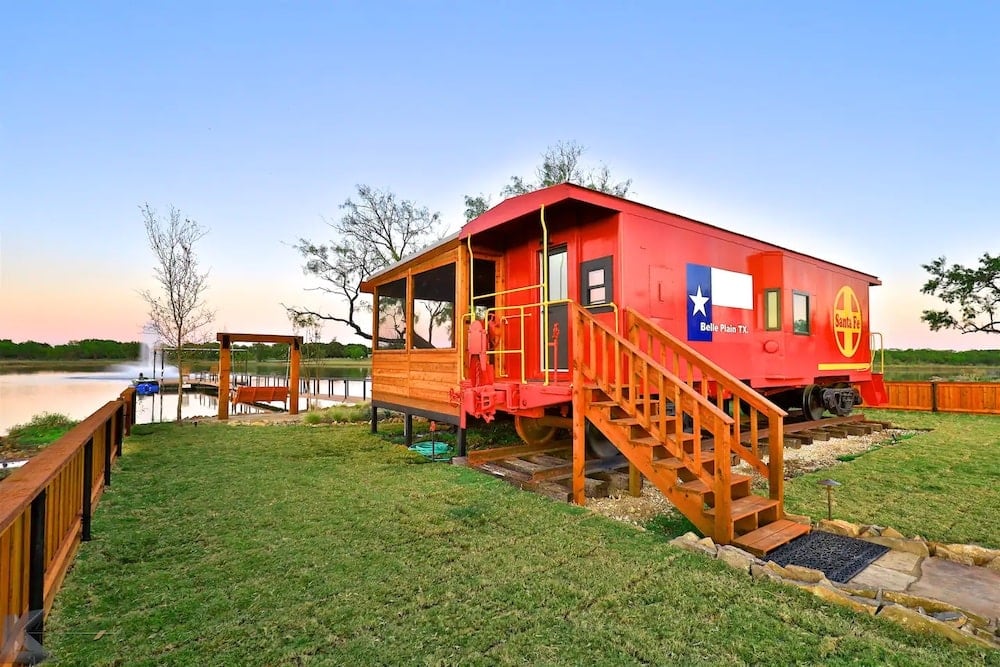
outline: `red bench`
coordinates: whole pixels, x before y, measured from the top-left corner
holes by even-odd
[[[264,402],[274,402],[281,401],[287,408],[287,403],[289,390],[288,387],[276,386],[242,386],[237,388],[231,402],[234,404],[240,403],[249,404]]]

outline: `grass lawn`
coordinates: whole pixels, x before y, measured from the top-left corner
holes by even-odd
[[[864,410],[870,418],[889,421],[898,426],[931,430],[867,453],[848,463],[786,481],[786,510],[818,519],[827,516],[826,492],[815,483],[819,480],[830,478],[842,483],[834,492],[833,516],[854,522],[894,527],[908,536],[917,535],[938,542],[973,543],[1000,549],[1000,416],[988,416]]]
[[[643,532],[582,509],[523,492],[477,472],[443,464],[415,464],[414,455],[370,435],[360,426],[236,426],[201,424],[137,426],[94,519],[94,540],[83,546],[46,626],[46,643],[55,664],[549,664],[553,665],[604,664],[1000,664],[1000,656],[959,648],[938,638],[911,634],[897,626],[822,603],[809,594],[739,574],[720,563],[673,548],[656,532]]]

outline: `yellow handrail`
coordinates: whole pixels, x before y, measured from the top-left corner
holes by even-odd
[[[549,321],[549,306],[548,301],[550,294],[548,269],[549,265],[548,248],[548,232],[545,220],[544,211],[544,204],[540,209],[540,221],[542,229],[542,262],[543,274],[541,299],[544,304],[542,336],[544,341],[543,358],[544,386],[549,384],[549,353],[548,349]]]
[[[870,365],[872,370],[874,371],[876,355],[875,340],[878,339],[879,373],[884,375],[884,340],[881,332],[872,331],[870,335],[871,361]]]

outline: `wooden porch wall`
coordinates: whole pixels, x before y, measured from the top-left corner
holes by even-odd
[[[964,382],[889,382],[885,383],[888,395],[888,404],[882,407],[907,410],[985,414],[1000,414],[1000,383]]]
[[[372,364],[372,398],[376,401],[433,410],[458,416],[459,409],[449,403],[449,391],[458,388],[461,378],[458,345],[463,315],[468,311],[468,297],[469,293],[467,251],[465,247],[456,243],[421,261],[411,263],[380,278],[378,284],[385,284],[403,278],[407,279],[407,331],[413,331],[412,295],[412,279],[414,275],[451,263],[456,263],[456,294],[454,328],[453,336],[457,347],[446,349],[425,349],[379,350],[377,341],[373,341]],[[378,331],[377,285],[373,310],[373,333]]]

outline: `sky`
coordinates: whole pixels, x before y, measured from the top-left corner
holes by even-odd
[[[584,158],[632,181],[631,199],[877,275],[884,285],[872,289],[872,328],[883,332],[887,348],[1000,349],[1000,336],[929,332],[919,313],[940,303],[919,292],[928,274],[920,266],[943,254],[951,262],[971,265],[1000,242],[1000,4],[983,2],[371,2],[219,2],[3,2],[0,24],[0,338],[58,343],[87,338],[138,340],[149,311],[138,291],[156,288],[139,206],[146,202],[164,213],[171,204],[209,230],[196,252],[210,276],[206,302],[217,311],[215,331],[290,333],[283,303],[335,310],[338,304],[315,293],[293,246],[300,238],[325,241],[357,183],[387,189],[441,214],[450,232],[463,224],[464,194],[497,194],[512,175],[530,177],[547,145],[572,140],[588,148]],[[326,325],[322,338],[357,342],[344,328]]]

